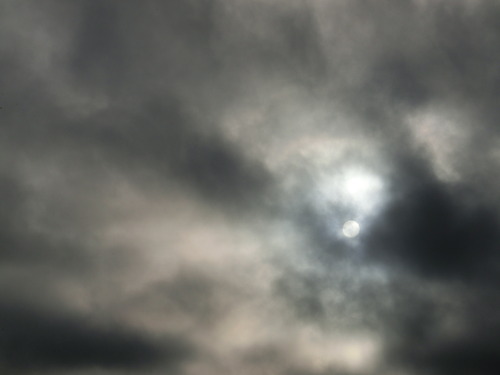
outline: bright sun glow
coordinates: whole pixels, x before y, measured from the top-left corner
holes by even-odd
[[[382,201],[384,195],[385,185],[382,178],[370,171],[360,167],[351,167],[344,170],[339,173],[330,175],[324,175],[319,184],[319,193],[331,203],[346,205],[354,209],[355,213],[361,217],[373,214]]]
[[[383,182],[378,176],[366,171],[356,169],[347,170],[340,178],[341,180],[341,186],[342,192],[346,197],[346,198],[362,208],[370,210],[376,202],[382,191],[383,187]]]

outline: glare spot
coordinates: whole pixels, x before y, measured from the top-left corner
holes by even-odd
[[[357,236],[359,234],[360,228],[359,224],[355,221],[350,220],[346,222],[345,222],[343,226],[342,231],[345,236],[349,238],[353,238]]]
[[[324,198],[328,203],[344,205],[355,210],[356,216],[361,217],[373,216],[384,200],[385,192],[385,184],[382,177],[362,167],[347,167],[338,173],[329,174],[326,170],[318,184],[319,199]]]
[[[383,181],[377,176],[367,171],[353,169],[349,170],[341,176],[342,185],[342,189],[347,199],[366,211],[373,209],[377,201],[376,199],[380,196],[383,189]]]

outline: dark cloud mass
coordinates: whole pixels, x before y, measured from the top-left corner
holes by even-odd
[[[7,374],[102,375],[126,374],[427,375],[477,375],[499,373],[500,283],[500,149],[499,114],[500,4],[485,0],[310,0],[69,1],[1,0],[0,15],[0,371]],[[359,223],[359,235],[342,227],[349,219]]]
[[[108,368],[119,367],[124,368],[149,366],[161,361],[171,365],[183,360],[189,352],[189,348],[183,343],[172,339],[163,345],[152,340],[148,340],[133,332],[110,326],[101,327],[92,325],[84,319],[65,315],[49,314],[11,305],[1,307],[0,320],[2,335],[2,341],[0,345],[2,352],[2,361],[7,368],[19,369],[28,368],[45,370],[53,368],[73,369],[73,368],[98,366]]]
[[[393,261],[404,265],[413,271],[429,277],[446,278],[457,278],[462,280],[483,279],[492,279],[496,281],[499,262],[497,250],[500,244],[498,216],[496,209],[481,196],[481,192],[458,184],[449,185],[441,183],[424,171],[422,166],[416,167],[405,165],[406,171],[399,172],[400,177],[410,173],[406,181],[417,180],[406,186],[400,183],[395,186],[399,191],[394,193],[394,199],[381,211],[379,220],[372,229],[366,240],[366,246],[373,257],[389,262]]]

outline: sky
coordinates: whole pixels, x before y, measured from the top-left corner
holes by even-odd
[[[258,375],[475,375],[500,373],[500,106],[500,2],[491,0],[0,0],[0,372],[15,375]]]

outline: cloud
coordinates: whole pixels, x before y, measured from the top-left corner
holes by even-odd
[[[462,280],[493,278],[498,264],[496,249],[499,243],[497,214],[494,207],[490,206],[487,201],[482,201],[480,193],[464,186],[443,183],[436,179],[431,172],[416,164],[403,163],[405,170],[397,174],[402,181],[395,183],[394,201],[383,211],[366,239],[366,246],[371,258],[398,263],[411,270],[429,277],[448,278],[456,278]]]
[[[328,1],[142,1],[6,2],[0,4],[0,198],[0,363],[6,371],[109,375],[114,373],[171,372],[188,375],[229,373],[326,374],[480,373],[497,366],[498,342],[491,334],[500,326],[496,316],[499,261],[498,98],[499,6],[490,1],[362,0]],[[361,230],[358,237],[348,240],[339,229],[346,220],[358,220]]]
[[[131,368],[152,366],[161,362],[168,365],[176,365],[192,354],[188,345],[180,340],[172,338],[152,339],[130,329],[111,325],[96,325],[84,317],[38,311],[22,306],[9,304],[0,307],[0,325],[2,333],[2,339],[0,345],[2,365],[6,370],[33,369],[40,371],[49,371],[53,369],[72,369],[97,367],[110,368]]]
[[[471,374],[484,369],[494,369],[497,364],[494,359],[498,349],[498,344],[491,334],[499,322],[490,309],[497,305],[497,300],[493,297],[494,289],[461,284],[439,284],[418,282],[407,280],[400,280],[390,289],[394,300],[394,306],[384,314],[388,330],[386,351],[387,361],[400,368],[406,368],[411,374],[420,372],[444,374],[453,371],[463,374]],[[490,301],[494,306],[487,306],[486,301]]]

